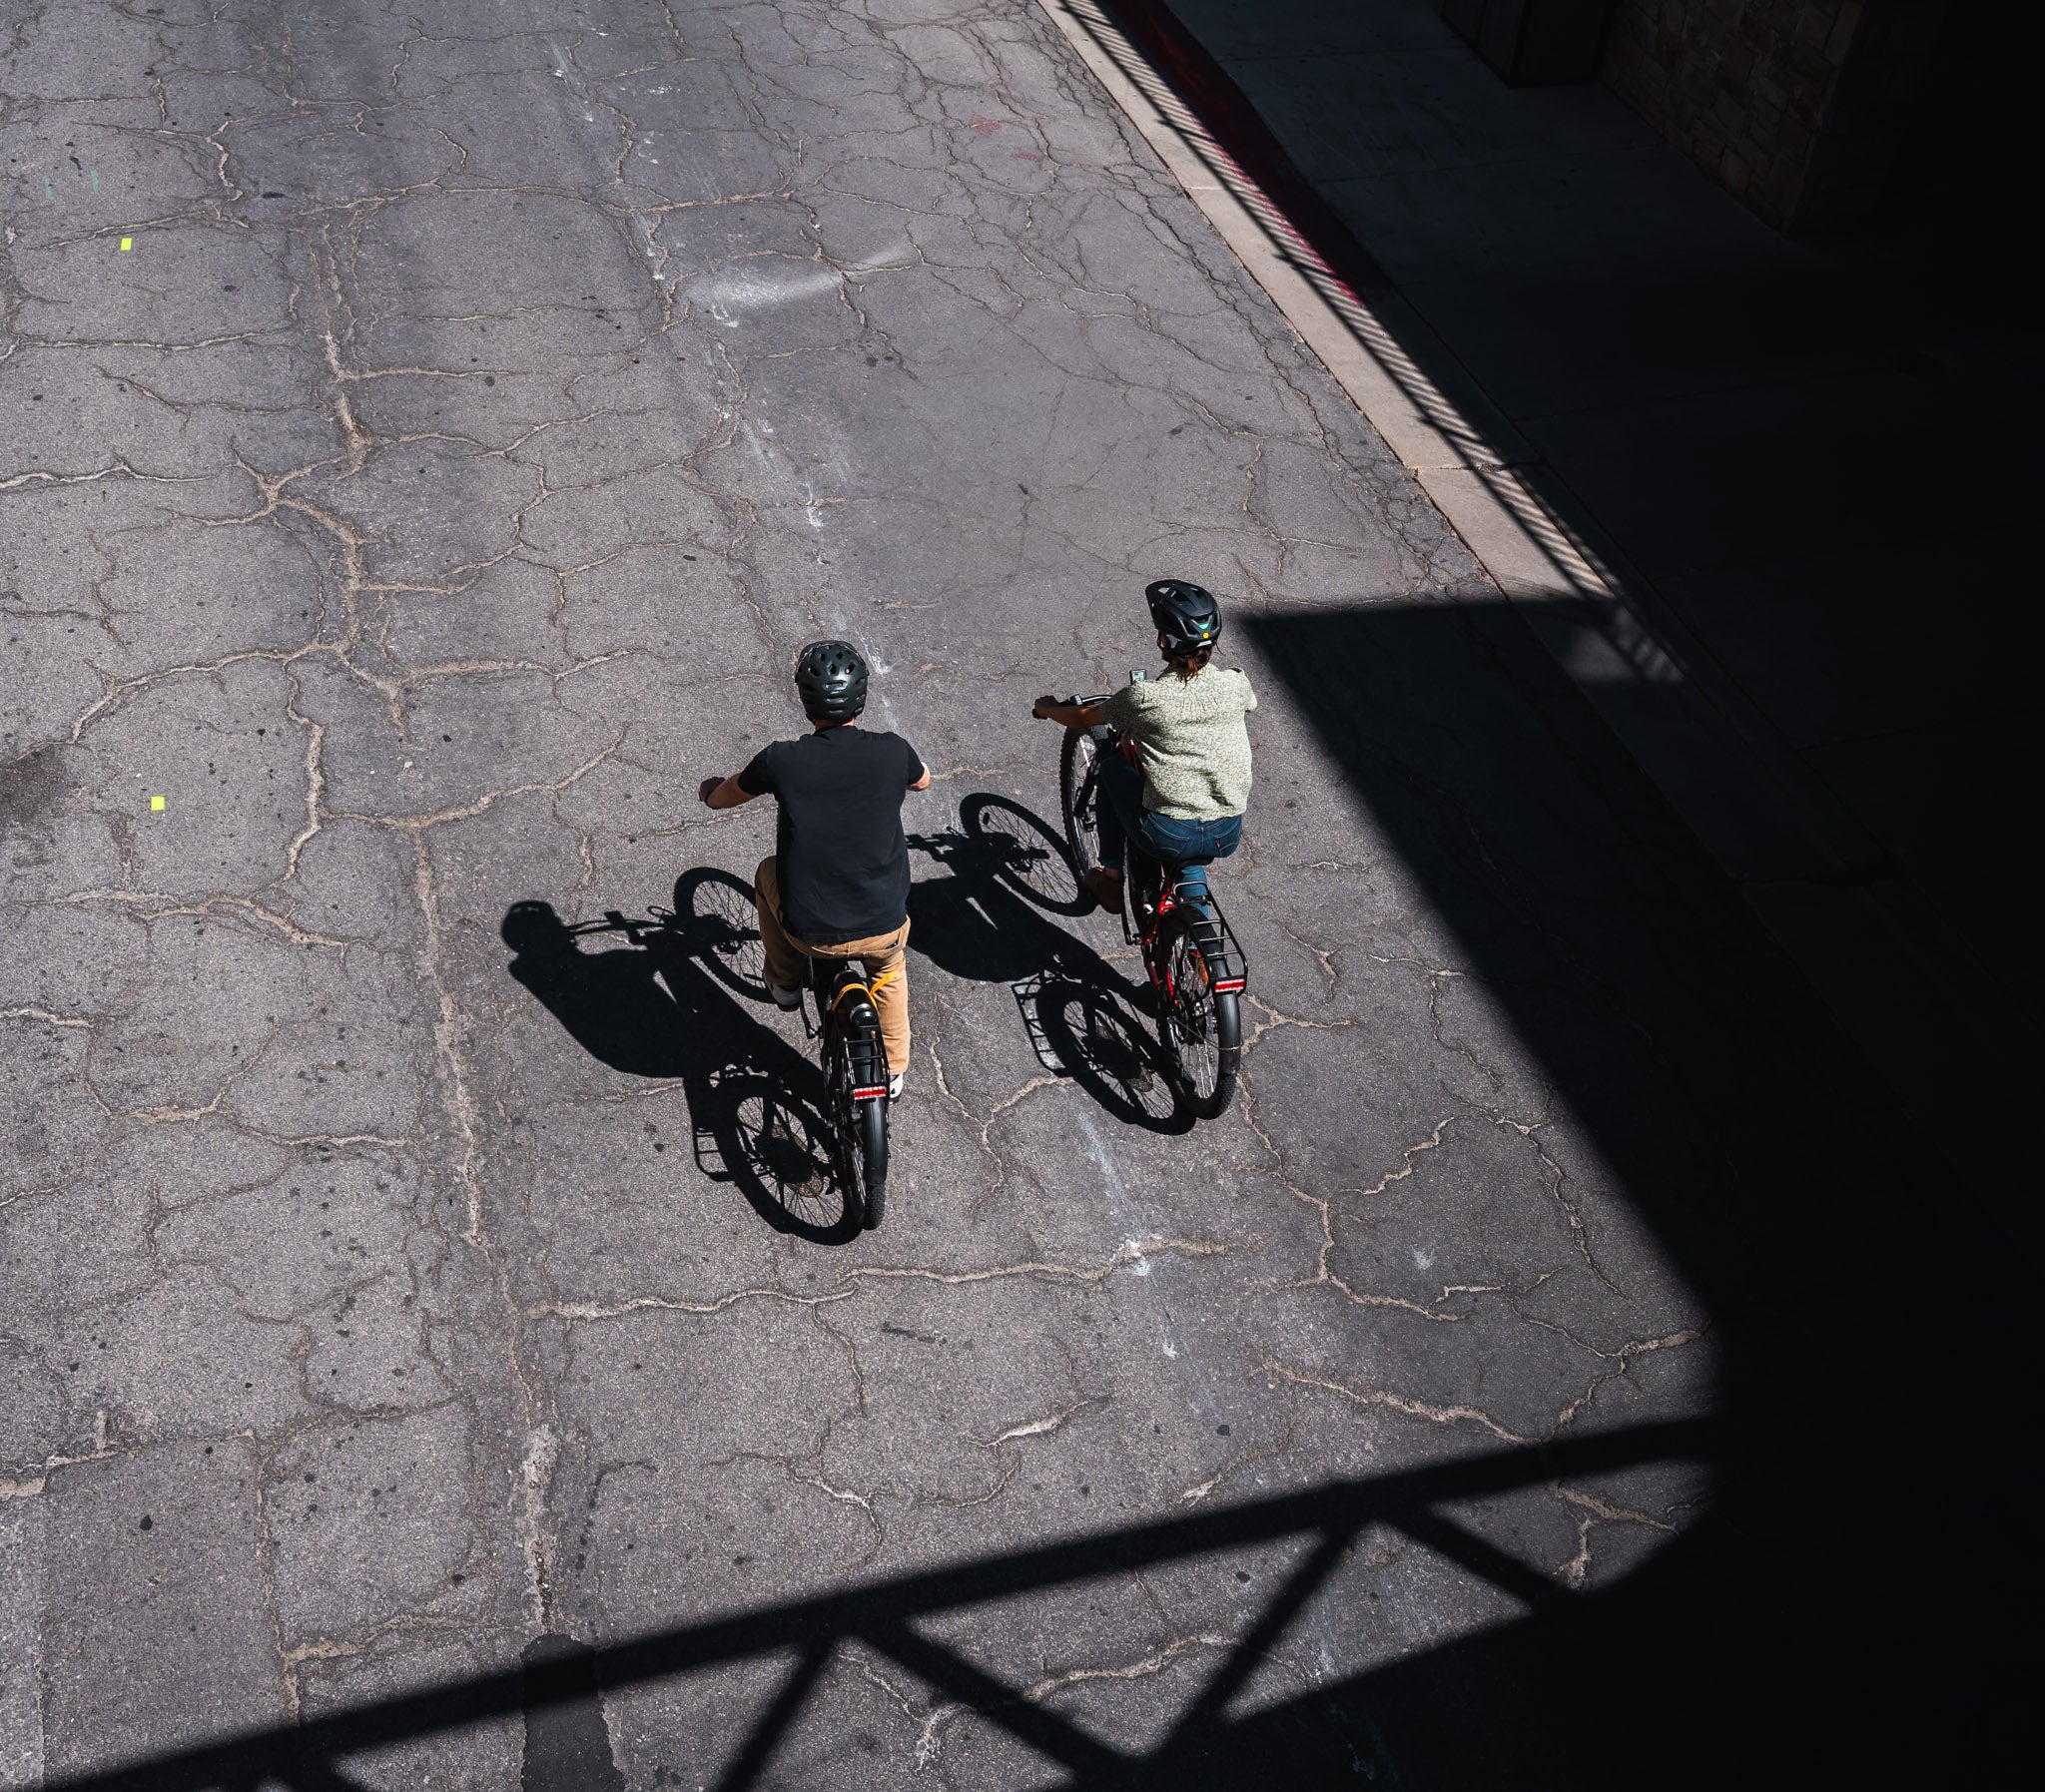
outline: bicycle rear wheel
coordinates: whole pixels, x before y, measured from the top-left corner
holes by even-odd
[[[854,1092],[861,1087],[886,1086],[886,1074],[878,1040],[853,1041],[842,1027],[834,1024],[830,1030],[828,1075],[836,1165],[849,1215],[856,1212],[864,1229],[877,1229],[884,1219],[889,1156],[887,1095],[861,1097]],[[861,1084],[854,1062],[855,1054],[880,1067],[873,1083]]]
[[[1177,911],[1165,918],[1165,934],[1159,944],[1168,992],[1161,1023],[1166,1047],[1172,1055],[1179,1080],[1200,1119],[1218,1118],[1230,1102],[1239,1067],[1241,1034],[1237,993],[1214,989],[1210,965],[1187,916]]]
[[[878,1229],[885,1216],[886,1187],[889,1157],[887,1097],[859,1101],[854,1131],[854,1150],[861,1159],[861,1199],[865,1229]]]
[[[1060,754],[1060,793],[1064,830],[1075,871],[1080,878],[1102,865],[1098,826],[1098,806],[1102,800],[1097,773],[1102,748],[1087,730],[1067,729]]]

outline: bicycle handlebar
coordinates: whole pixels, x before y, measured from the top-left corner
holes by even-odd
[[[1074,695],[1050,700],[1060,707],[1071,708],[1096,708],[1109,701],[1110,693],[1088,696]]]

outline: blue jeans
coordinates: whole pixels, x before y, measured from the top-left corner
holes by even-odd
[[[1242,817],[1232,816],[1210,821],[1186,821],[1147,810],[1142,806],[1143,784],[1141,772],[1117,755],[1101,760],[1098,775],[1099,802],[1096,811],[1103,869],[1121,871],[1128,842],[1169,868],[1182,865],[1187,858],[1221,858],[1233,855],[1240,843]],[[1182,882],[1206,887],[1204,867],[1190,867],[1182,875]]]

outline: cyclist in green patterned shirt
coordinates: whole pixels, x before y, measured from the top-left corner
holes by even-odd
[[[1105,907],[1121,909],[1125,843],[1131,841],[1167,867],[1234,854],[1252,783],[1251,754],[1244,718],[1257,701],[1244,672],[1209,665],[1222,628],[1218,603],[1205,588],[1168,578],[1148,585],[1145,593],[1166,665],[1159,679],[1135,679],[1100,706],[1062,705],[1051,697],[1038,698],[1032,713],[1064,727],[1118,727],[1135,742],[1140,769],[1111,754],[1100,764],[1098,821],[1102,866],[1086,875],[1086,890]],[[1205,884],[1202,870],[1190,867],[1186,882]]]

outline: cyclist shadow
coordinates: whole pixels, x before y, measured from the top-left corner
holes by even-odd
[[[680,1082],[690,1109],[696,1167],[711,1180],[734,1185],[769,1225],[820,1244],[847,1243],[862,1232],[857,1216],[848,1214],[831,1165],[821,1069],[746,1011],[737,996],[766,1003],[750,886],[724,872],[699,867],[677,882],[675,912],[664,918],[638,918],[611,911],[600,920],[567,924],[544,900],[513,903],[500,929],[514,955],[506,968],[592,1057],[625,1074]],[[597,950],[584,948],[585,935],[605,941]]]
[[[944,969],[969,981],[1009,984],[1039,1062],[1055,1074],[1067,1076],[1117,1119],[1163,1133],[1186,1132],[1197,1119],[1156,1036],[1149,985],[1123,977],[1093,949],[1050,918],[1085,914],[1094,904],[1080,892],[1066,846],[1040,818],[1019,804],[985,792],[962,800],[959,827],[911,838],[909,844],[950,871],[949,878],[915,883],[910,893],[911,946]]]

